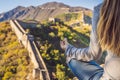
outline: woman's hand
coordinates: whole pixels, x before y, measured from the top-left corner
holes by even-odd
[[[64,40],[60,41],[60,45],[63,50],[67,50],[66,49],[69,44],[66,37],[65,39],[64,37]]]

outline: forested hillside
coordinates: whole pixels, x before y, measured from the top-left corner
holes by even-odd
[[[69,42],[75,46],[78,47],[83,47],[81,48],[88,46],[89,40],[90,28],[90,24],[89,26],[84,33],[84,34],[82,33],[79,32],[73,28],[66,24],[62,21],[58,21],[54,22],[53,21],[51,22],[47,21],[41,24],[37,24],[36,27],[33,27],[29,26],[26,28],[25,28],[27,32],[35,36],[35,40],[37,44],[39,49],[42,56],[43,57],[48,69],[50,74],[52,78],[52,79],[65,80],[72,79],[74,76],[73,75],[67,66],[66,62],[65,57],[64,51],[60,48],[60,40],[64,39],[65,37],[68,38]],[[85,26],[84,25],[82,30],[81,28],[81,32],[83,30]],[[87,34],[89,35],[84,35]]]
[[[23,47],[23,45],[19,43],[17,38],[13,31],[12,31],[10,26],[9,23],[10,22],[1,22],[0,25],[0,80],[25,80],[30,73],[31,73],[32,67],[33,66],[28,55],[28,54],[27,50]]]
[[[49,71],[50,76],[52,80],[72,80],[74,76],[70,70],[67,66],[66,62],[65,57],[64,51],[60,48],[60,40],[63,40],[65,37],[68,38],[69,43],[77,47],[81,47],[82,48],[87,47],[89,43],[89,39],[91,28],[91,18],[92,14],[88,12],[83,13],[82,10],[81,12],[73,13],[62,14],[55,17],[56,18],[49,19],[45,21],[39,22],[34,24],[30,24],[29,22],[33,22],[35,21],[31,21],[23,20],[25,21],[20,21],[20,23],[25,30],[26,30],[27,34],[31,34],[35,37],[35,41],[39,49],[40,53],[42,56]],[[0,24],[0,67],[0,74],[1,72],[0,77],[3,80],[7,80],[5,79],[12,80],[25,80],[30,74],[33,66],[29,58],[28,53],[24,47],[19,43],[17,38],[13,31],[12,31],[10,26],[8,22],[3,22],[1,23]]]

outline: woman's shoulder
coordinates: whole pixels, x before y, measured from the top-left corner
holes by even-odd
[[[98,11],[99,13],[101,6],[102,8],[102,4],[104,3],[102,3],[98,4],[98,5],[94,7],[94,10]]]
[[[99,19],[100,13],[100,9],[102,5],[102,3],[98,4],[96,7],[95,5],[93,13],[92,26],[93,30],[96,31],[97,25]]]

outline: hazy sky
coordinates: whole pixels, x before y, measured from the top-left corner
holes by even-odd
[[[33,5],[33,6],[37,6],[47,2],[51,2],[55,1],[58,2],[62,2],[71,6],[80,6],[88,8],[93,9],[94,6],[102,2],[104,0],[1,0],[0,3],[0,13],[8,11],[18,6],[23,6],[27,7]]]

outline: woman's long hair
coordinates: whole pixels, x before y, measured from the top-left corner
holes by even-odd
[[[100,13],[100,17],[97,27],[97,31],[100,45],[101,45],[102,50],[108,50],[112,51],[115,55],[120,56],[120,0],[104,0],[104,2],[101,9]]]

